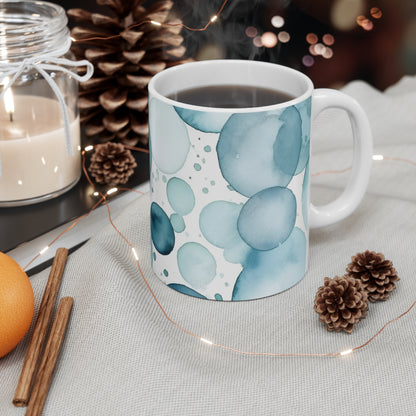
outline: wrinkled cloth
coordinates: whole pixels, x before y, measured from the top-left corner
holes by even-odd
[[[43,412],[44,416],[113,415],[339,415],[414,415],[416,410],[416,308],[388,327],[367,346],[345,357],[272,357],[246,356],[207,345],[181,331],[166,319],[140,276],[130,248],[109,224],[103,224],[103,229],[83,246],[69,256],[59,296],[73,296],[76,301]],[[309,270],[302,281],[286,292],[264,299],[245,302],[215,302],[190,297],[170,289],[151,272],[150,257],[149,195],[139,196],[113,222],[137,249],[143,271],[161,304],[172,319],[189,331],[220,344],[248,351],[284,353],[316,353],[339,352],[363,344],[387,322],[404,312],[416,299],[415,254],[416,248],[416,166],[400,160],[384,160],[373,163],[368,191],[358,209],[347,219],[337,224],[310,232]],[[367,249],[382,253],[392,261],[401,279],[388,301],[370,304],[367,318],[355,326],[352,334],[327,332],[313,309],[314,295],[326,276],[343,275],[352,255]],[[391,158],[404,158],[416,162],[416,77],[406,77],[383,93],[360,81],[349,83],[343,90],[358,100],[368,115],[374,137],[374,153]],[[351,161],[351,129],[346,115],[339,110],[327,110],[312,125],[312,173],[347,168]],[[4,416],[23,415],[26,409],[13,407],[12,400],[29,340],[27,335],[15,350],[0,360],[0,414]],[[312,201],[317,204],[325,203],[335,198],[344,188],[349,171],[314,176],[312,180]],[[48,268],[31,278],[38,310],[49,272]]]

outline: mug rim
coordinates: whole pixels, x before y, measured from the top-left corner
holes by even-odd
[[[152,77],[148,85],[149,98],[156,98],[168,104],[186,109],[198,111],[222,113],[243,113],[267,111],[271,111],[277,109],[284,108],[298,104],[309,98],[312,94],[314,87],[313,83],[309,77],[303,73],[295,69],[279,64],[269,62],[248,60],[226,59],[209,60],[189,62],[174,66],[163,70]],[[212,67],[220,65],[237,65],[254,66],[273,69],[277,71],[286,73],[298,78],[306,87],[304,92],[290,100],[271,105],[252,107],[237,107],[233,108],[213,107],[189,104],[169,98],[157,90],[157,83],[161,81],[164,77],[172,76],[192,66],[199,67]],[[213,82],[212,85],[218,85]]]

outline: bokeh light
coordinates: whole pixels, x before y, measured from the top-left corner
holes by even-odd
[[[310,45],[309,48],[309,53],[314,56],[317,56],[318,54],[316,50],[315,49],[315,45]]]
[[[332,58],[334,53],[333,52],[332,48],[328,47],[326,47],[322,54],[322,55],[325,59],[329,59]]]
[[[356,17],[364,12],[365,8],[365,0],[335,0],[332,4],[330,12],[330,18],[332,23],[335,28],[339,30],[346,31],[352,30],[355,26],[356,21]]]
[[[363,22],[367,20],[369,20],[363,15],[359,15],[358,17],[357,15],[356,22],[359,26],[362,26]]]
[[[363,15],[361,15],[357,17],[356,20],[357,25],[361,26],[364,30],[368,31],[372,30],[374,26],[373,22]]]
[[[258,32],[256,28],[252,26],[250,26],[245,29],[245,33],[248,37],[253,38],[257,35]]]
[[[318,41],[318,36],[314,33],[308,33],[306,37],[307,42],[312,45],[316,44]]]
[[[255,38],[254,36],[253,42],[254,46],[258,47],[262,47],[263,46],[262,39],[260,36],[256,36]]]
[[[373,28],[374,27],[373,22],[369,21],[371,20],[366,19],[366,21],[364,21],[362,25],[363,29],[367,31],[371,31]]]
[[[317,56],[320,55],[325,58],[328,59],[333,58],[331,57],[335,54],[332,48],[328,46],[325,46],[323,43],[319,42],[318,43],[310,45],[309,48],[309,54],[313,56]],[[332,35],[324,35],[323,39],[324,39],[330,44],[334,43],[334,40]],[[307,58],[306,59],[306,63],[307,62],[311,61]],[[325,38],[325,36],[330,36],[329,38]],[[304,64],[307,66],[309,65]]]
[[[321,55],[325,52],[326,48],[322,43],[316,43],[318,44],[314,45],[314,49],[317,55]]]
[[[276,15],[272,17],[271,22],[272,26],[277,27],[275,28],[280,28],[284,26],[285,22],[285,21],[283,17],[278,15]]]
[[[372,21],[367,18],[366,16],[362,15],[361,15],[357,17],[356,22],[359,26],[360,26],[365,30],[369,31],[372,30],[374,25],[373,25]]]
[[[313,57],[309,55],[305,55],[304,57],[303,55],[302,61],[303,65],[307,67],[310,67],[314,65],[314,59]]]
[[[290,41],[290,37],[291,38],[289,33],[285,31],[280,31],[278,35],[278,40],[283,43],[287,43]]]
[[[335,40],[333,35],[329,34],[324,34],[322,38],[324,44],[328,46],[330,46],[334,44]]]
[[[267,48],[272,48],[277,45],[278,41],[278,38],[275,33],[271,32],[265,32],[261,37],[261,44]]]
[[[381,10],[377,7],[372,7],[370,11],[371,16],[376,19],[380,19],[381,18],[383,14]]]

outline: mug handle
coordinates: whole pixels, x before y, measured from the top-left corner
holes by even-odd
[[[354,211],[361,201],[365,193],[369,179],[372,160],[372,137],[370,125],[366,115],[364,111],[357,101],[351,97],[338,91],[330,89],[316,89],[313,94],[312,99],[312,120],[316,118],[319,113],[328,108],[338,108],[346,111],[351,122],[353,137],[353,156],[351,172],[348,183],[342,194],[337,199],[323,206],[316,206],[310,203],[309,218],[309,222],[310,228],[317,228],[332,224],[341,220],[348,216]]]

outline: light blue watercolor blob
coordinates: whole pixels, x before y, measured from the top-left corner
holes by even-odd
[[[152,98],[149,105],[149,123],[150,145],[151,157],[162,172],[167,173],[175,173],[182,167],[187,157],[190,146],[190,142],[186,126],[176,112],[172,106]]]
[[[210,183],[213,187],[215,185],[215,181],[213,180],[211,180]]]
[[[275,143],[283,143],[287,137],[286,133],[278,137],[279,132],[285,121],[280,119],[279,114],[270,112],[268,113],[233,114],[224,126],[221,132],[217,146],[218,159],[222,175],[235,190],[244,195],[249,197],[263,189],[275,186],[286,186],[291,180],[299,155],[300,145],[295,141],[292,153],[289,148]],[[281,149],[285,150],[285,158],[289,157],[289,161],[275,153]],[[295,165],[292,170],[287,168]],[[281,167],[276,163],[283,163]],[[284,171],[282,167],[287,171],[290,173]]]
[[[161,207],[157,203],[153,202],[151,205],[151,238],[154,245],[156,249],[160,254],[165,255],[169,254],[173,250],[175,242],[175,237],[173,228],[169,219],[167,215]]]
[[[283,291],[291,287],[301,280],[305,273],[306,269],[306,240],[305,235],[299,228],[294,228],[293,232],[283,244],[273,250],[265,251],[252,250],[243,263],[243,269],[238,278],[233,289],[232,300],[245,300],[269,296]]]
[[[202,187],[202,191],[205,195],[206,194],[209,192],[208,188],[204,187],[203,189]]]
[[[168,277],[169,274],[167,270],[165,268],[163,271],[164,276],[167,277]]]
[[[284,123],[279,130],[276,140],[273,145],[273,157],[275,166],[277,167],[286,174],[292,177],[295,173],[298,164],[302,143],[302,123],[300,114],[294,105],[284,110],[279,119]]]
[[[194,165],[194,169],[197,171],[200,171],[201,169],[201,165],[199,163],[195,163]]]
[[[202,288],[209,284],[215,277],[216,273],[216,262],[212,254],[205,247],[198,243],[193,242],[189,242],[180,247],[177,254],[177,261],[179,270],[184,280],[194,288]]]
[[[174,213],[170,216],[170,220],[173,228],[175,232],[180,233],[184,231],[186,226],[184,220],[182,216],[176,213]]]
[[[237,220],[241,210],[242,205],[226,201],[213,201],[202,209],[199,220],[200,230],[207,241],[216,246],[224,250],[223,256],[228,262],[235,263],[241,263],[245,258],[250,250],[250,248],[241,238],[237,230]]]
[[[165,184],[167,181],[167,179],[165,175],[162,176],[162,180]]]
[[[309,160],[310,156],[310,138],[311,116],[311,103],[312,99],[310,96],[308,99],[300,103],[296,106],[301,116],[302,122],[302,145],[297,168],[295,174],[302,172]]]
[[[206,145],[205,147],[204,145],[204,151],[208,153],[211,152],[212,149],[210,145]]]
[[[177,114],[181,117],[183,121],[197,130],[209,133],[216,133],[220,132],[223,126],[229,117],[231,113],[220,113],[199,111],[186,109],[178,107],[175,107]]]
[[[300,173],[304,170],[306,165],[309,161],[310,155],[310,141],[304,137],[303,140],[304,145],[302,145],[301,152],[299,159],[298,165],[296,169],[295,174],[296,175]]]
[[[215,295],[215,299],[221,301],[223,300],[223,298],[221,294],[217,293]]]
[[[302,211],[305,228],[306,229],[308,229],[308,225],[309,203],[309,163],[306,164],[304,178],[302,188]]]
[[[186,215],[191,212],[195,205],[195,197],[193,192],[191,188],[184,180],[174,177],[169,180],[166,187],[166,191],[168,200],[173,210],[182,215]]]
[[[184,294],[199,298],[206,299],[208,299],[206,297],[188,287],[184,285],[172,283],[173,284],[168,284],[169,287],[175,290]]]
[[[296,199],[291,190],[281,187],[272,187],[259,192],[250,198],[242,208],[238,219],[237,226],[239,233],[242,238],[248,245],[257,250],[269,250],[275,248],[286,240],[292,231],[296,220]]]

